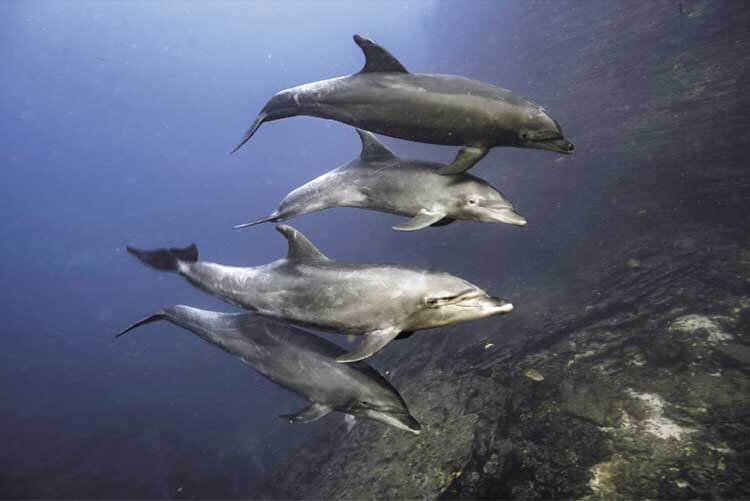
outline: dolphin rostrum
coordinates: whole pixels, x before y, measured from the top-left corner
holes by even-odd
[[[118,337],[135,328],[154,321],[165,320],[190,331],[209,343],[239,358],[271,381],[311,402],[310,406],[294,414],[279,416],[288,419],[291,423],[316,421],[333,411],[370,418],[418,435],[422,426],[411,415],[398,391],[375,370],[364,362],[341,365],[335,359],[346,351],[342,348],[311,333],[285,323],[255,314],[242,313],[236,314],[214,312],[178,305],[163,310],[132,325],[121,332]]]
[[[318,250],[302,233],[288,225],[278,225],[276,229],[288,240],[288,256],[263,266],[237,267],[198,261],[198,251],[195,244],[183,249],[164,249],[148,251],[127,247],[128,252],[146,264],[159,270],[176,271],[195,286],[230,303],[264,315],[283,319],[299,325],[347,334],[364,335],[364,341],[351,352],[338,358],[337,362],[353,362],[370,357],[398,336],[405,337],[417,331],[511,312],[514,306],[499,298],[494,298],[478,287],[462,279],[446,273],[388,264],[352,264],[335,262]]]
[[[404,231],[418,230],[433,225],[444,225],[460,219],[512,224],[522,226],[526,224],[526,220],[514,211],[513,205],[499,192],[485,181],[465,173],[446,175],[439,174],[438,169],[444,165],[424,161],[398,158],[371,133],[357,128],[362,144],[362,151],[358,158],[319,177],[294,190],[284,198],[277,209],[267,217],[235,227],[240,228],[271,221],[275,222],[284,221],[299,215],[335,207],[356,207],[408,216],[411,220],[392,228]]]
[[[564,138],[561,127],[541,106],[506,89],[455,75],[409,73],[397,59],[370,39],[355,34],[354,41],[364,52],[365,64],[361,71],[351,75],[306,84],[280,91],[266,104],[233,152],[250,139],[262,123],[302,115],[335,120],[360,128],[388,136],[421,142],[462,147],[452,163],[439,169],[442,174],[454,174],[466,171],[484,157],[493,146],[509,146],[549,150],[567,154],[573,152],[574,146]]]

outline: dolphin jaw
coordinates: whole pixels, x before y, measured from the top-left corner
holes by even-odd
[[[399,414],[383,412],[372,409],[368,409],[365,413],[367,417],[381,422],[407,432],[417,435],[421,434],[421,425],[416,419],[409,414]]]
[[[479,318],[483,317],[509,313],[513,311],[513,305],[500,298],[491,297],[484,292],[479,290],[474,292],[462,295],[455,302],[447,306],[469,309],[477,311]]]
[[[511,205],[505,204],[489,205],[479,205],[478,209],[483,209],[479,216],[488,222],[497,222],[520,226],[525,226],[527,223],[527,219],[516,212]]]
[[[497,312],[501,314],[509,313],[513,311],[514,307],[512,303],[505,303],[497,307]]]
[[[476,302],[476,305],[471,305],[474,307],[480,308],[482,312],[489,316],[511,313],[515,307],[513,305],[500,298],[490,297],[486,297]]]
[[[531,140],[527,141],[524,145],[526,148],[539,149],[556,152],[564,154],[572,154],[574,150],[574,145],[562,137],[557,138]]]

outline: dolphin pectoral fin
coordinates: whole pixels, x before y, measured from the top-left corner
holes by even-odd
[[[347,363],[359,361],[368,358],[380,350],[394,339],[400,334],[400,330],[392,327],[369,332],[364,335],[364,340],[352,351],[337,358],[335,362],[342,363]]]
[[[293,414],[280,415],[279,417],[289,420],[290,423],[307,423],[314,422],[332,412],[332,408],[318,403],[314,403],[298,412]]]
[[[423,229],[440,221],[447,215],[441,212],[433,212],[423,209],[407,222],[391,227],[395,230],[402,231],[414,231]]]
[[[365,64],[360,73],[385,72],[409,73],[407,69],[391,54],[385,49],[377,44],[371,39],[354,34],[353,38],[356,44],[360,47],[364,54],[365,58]]]
[[[439,168],[437,172],[442,175],[450,175],[463,173],[471,168],[485,156],[489,153],[489,148],[470,146],[472,147],[465,147],[460,150],[452,163],[446,166]]]
[[[437,227],[444,226],[454,223],[457,219],[449,217],[444,217],[444,218],[437,222],[432,224],[431,226],[433,227]]]
[[[412,336],[415,332],[413,331],[404,331],[400,333],[395,339],[399,340],[404,339],[406,339]]]

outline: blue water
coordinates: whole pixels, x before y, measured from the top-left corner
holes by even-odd
[[[0,3],[0,99],[2,159],[2,295],[5,343],[0,354],[0,439],[4,489],[14,495],[175,496],[180,474],[204,479],[230,453],[265,448],[271,456],[286,444],[284,434],[301,433],[275,416],[300,408],[304,403],[182,330],[165,324],[114,342],[115,331],[164,305],[181,303],[227,311],[232,308],[192,289],[174,276],[163,276],[143,267],[123,251],[127,244],[149,248],[197,243],[204,258],[217,262],[256,265],[279,258],[287,246],[270,224],[239,233],[231,226],[269,213],[289,190],[357,155],[360,143],[350,127],[304,117],[266,126],[239,154],[227,154],[264,103],[278,89],[359,70],[364,59],[350,38],[355,32],[373,36],[419,71],[451,70],[448,60],[433,57],[440,40],[427,35],[424,19],[431,11],[431,3],[384,3],[377,7],[347,2],[211,2],[13,2]],[[343,209],[300,218],[293,223],[333,257],[344,260],[431,265],[430,242],[443,242],[439,235],[393,235],[391,216]],[[262,475],[261,467],[244,467],[240,488],[219,480],[214,495],[249,492]],[[386,140],[402,153],[432,151],[435,158],[448,160],[454,151]],[[277,440],[263,440],[271,432]]]
[[[576,155],[560,162],[549,152],[496,149],[473,171],[502,190],[531,224],[526,228],[464,223],[407,234],[393,232],[394,215],[337,208],[290,221],[332,258],[352,262],[392,262],[446,270],[511,300],[523,294],[520,287],[572,272],[577,258],[570,247],[582,241],[606,244],[600,232],[611,224],[605,213],[613,197],[606,190],[621,183],[628,164],[618,157],[604,165],[602,153],[587,153],[585,125],[576,115],[577,103],[564,97],[574,93],[575,54],[559,52],[548,31],[520,32],[513,18],[525,3],[437,2],[194,2],[8,1],[0,3],[0,156],[4,170],[0,190],[0,275],[4,338],[0,356],[0,495],[27,496],[172,497],[190,479],[201,479],[204,496],[253,495],[276,458],[303,439],[308,431],[279,420],[276,415],[297,410],[305,404],[186,332],[163,323],[114,341],[116,331],[165,305],[184,304],[230,312],[233,308],[197,291],[174,276],[148,270],[125,253],[126,244],[144,248],[198,244],[202,258],[226,264],[257,265],[282,257],[287,245],[269,224],[237,232],[231,226],[269,214],[289,190],[357,156],[360,142],[352,129],[340,123],[302,117],[266,124],[238,154],[228,155],[268,98],[282,88],[359,71],[364,57],[350,38],[355,33],[371,36],[414,72],[461,74],[519,91],[548,108],[577,147]],[[454,148],[380,138],[399,155],[446,162],[453,158]],[[547,62],[530,56],[525,37],[534,40]],[[472,37],[474,25],[493,28],[493,36]]]

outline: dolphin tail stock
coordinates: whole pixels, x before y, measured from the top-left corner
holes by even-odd
[[[164,320],[168,318],[164,311],[160,311],[156,313],[137,322],[136,322],[125,329],[116,334],[114,338],[118,338],[126,333],[143,325],[161,320]]]
[[[128,253],[134,256],[142,262],[156,269],[168,271],[178,271],[180,262],[196,262],[198,258],[198,250],[196,244],[191,244],[189,247],[183,248],[160,249],[151,251],[137,249],[130,246],[126,247]]]
[[[287,89],[279,92],[272,97],[263,108],[250,127],[245,133],[239,144],[232,150],[230,154],[234,153],[244,145],[255,133],[262,124],[266,122],[278,120],[295,116],[300,114],[300,104],[298,95],[291,89]]]

